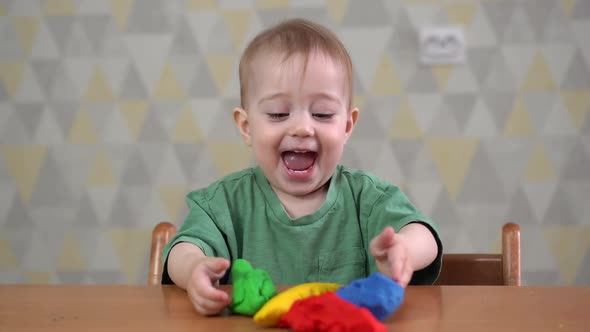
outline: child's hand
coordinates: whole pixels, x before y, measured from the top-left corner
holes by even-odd
[[[231,301],[231,297],[225,292],[216,287],[231,263],[225,259],[214,257],[204,257],[195,267],[192,272],[190,279],[187,285],[187,292],[191,301],[198,313],[205,315],[214,315],[223,311]]]
[[[392,227],[386,227],[382,232],[371,240],[370,247],[371,254],[375,259],[378,271],[391,278],[403,287],[406,287],[410,281],[413,273],[414,272],[407,245],[404,242],[403,235],[395,233]]]

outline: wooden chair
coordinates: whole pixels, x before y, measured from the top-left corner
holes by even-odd
[[[496,285],[521,286],[521,275],[520,226],[511,222],[505,224],[502,229],[502,252],[498,254],[443,254],[442,271],[435,285]]]
[[[512,223],[506,223],[502,229],[502,253],[498,254],[444,254],[441,273],[435,285],[504,285],[521,286],[520,245],[520,228],[518,224]],[[162,251],[166,244],[176,233],[176,228],[171,222],[161,222],[153,228],[148,280],[148,285],[159,285],[161,281],[162,269]]]
[[[147,280],[148,285],[158,285],[161,283],[162,271],[163,271],[162,258],[163,250],[165,246],[176,233],[176,228],[171,222],[161,222],[155,226],[152,232],[151,246],[149,267],[148,282]]]

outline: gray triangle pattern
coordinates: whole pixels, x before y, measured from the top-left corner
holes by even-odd
[[[508,2],[500,1],[494,1],[482,3],[481,10],[485,12],[498,40],[499,43],[503,43],[503,38],[506,36],[505,29],[509,26],[513,7],[513,5]]]
[[[442,104],[440,109],[436,112],[435,117],[427,131],[428,136],[455,136],[460,134],[457,123],[453,114],[454,110],[450,110],[445,104]]]
[[[79,103],[75,102],[63,101],[56,101],[49,104],[48,112],[57,119],[57,123],[61,126],[62,134],[64,137],[68,137],[76,115],[79,110]]]
[[[502,204],[505,200],[505,194],[502,189],[502,187],[498,185],[501,181],[487,154],[485,149],[480,148],[476,153],[471,163],[466,175],[461,189],[456,200],[458,204]]]
[[[104,225],[108,225],[108,218],[112,212],[112,208],[114,201],[116,190],[113,186],[104,186],[102,187],[87,188],[86,194],[92,207],[92,209],[96,215],[99,224]],[[96,236],[95,233],[93,233],[93,236]]]
[[[124,99],[133,100],[141,100],[147,98],[149,94],[140,77],[134,64],[130,64],[127,68],[128,68],[127,73],[124,78],[122,85],[122,89],[120,90],[119,97]]]
[[[166,142],[170,139],[166,130],[162,125],[156,110],[154,108],[152,104],[146,113],[144,123],[139,138],[139,142]]]
[[[106,270],[103,269],[99,270],[91,270],[85,273],[85,283],[90,284],[106,285],[121,284],[126,284],[127,282],[121,272],[117,270]]]
[[[2,82],[0,82],[0,101],[8,100],[8,95],[6,89],[5,91],[4,83]]]
[[[533,212],[531,207],[522,189],[518,189],[510,199],[507,212],[504,220],[513,220],[521,225],[538,225],[540,222],[536,217]]]
[[[50,89],[53,80],[56,75],[57,68],[59,67],[59,60],[55,59],[36,59],[31,61],[31,65],[32,69],[41,88],[44,92],[45,96],[50,96]]]
[[[367,108],[366,110],[362,111],[362,115],[359,117],[360,121],[358,121],[355,127],[354,132],[357,137],[363,137],[363,139],[380,139],[385,136],[387,136],[387,133],[384,127],[388,125],[387,123],[382,123],[379,119],[374,113],[371,108]]]
[[[558,3],[552,0],[539,0],[535,1],[522,2],[521,6],[526,14],[527,21],[530,26],[534,32],[535,40],[540,40],[543,35],[544,30],[546,25],[556,8],[558,9]]]
[[[130,11],[127,23],[127,32],[130,33],[153,34],[162,34],[171,32],[171,24],[162,7],[164,3],[158,0],[144,0],[140,1],[135,1],[133,7]]]
[[[30,199],[32,206],[49,207],[64,207],[71,206],[74,201],[70,188],[65,181],[60,169],[55,162],[54,157],[50,152],[46,158],[40,169],[35,189],[33,191]]]
[[[459,216],[456,209],[456,205],[452,202],[446,190],[441,190],[432,211],[432,216],[436,218],[436,222],[440,225],[444,225],[444,227],[460,227],[463,223],[462,219]]]
[[[119,57],[117,56],[125,57],[129,57],[129,55],[122,35],[113,20],[111,19],[107,26],[103,37],[98,46],[98,51],[100,55],[108,57]]]
[[[160,143],[154,142],[152,143],[143,143],[138,147],[139,153],[143,162],[143,166],[147,171],[150,178],[155,178],[160,172],[163,160],[162,156],[166,153],[169,148],[169,144],[165,143]],[[132,155],[135,152],[131,152]]]
[[[476,95],[472,93],[461,93],[457,94],[448,94],[443,97],[443,100],[446,106],[446,107],[454,118],[455,121],[460,132],[463,131],[474,110],[476,101]]]
[[[486,89],[494,91],[504,91],[508,92],[517,90],[515,85],[518,84],[512,74],[510,69],[507,64],[502,54],[497,54],[493,61],[486,80],[482,86]]]
[[[584,181],[564,181],[562,184],[562,188],[565,193],[565,197],[571,208],[573,214],[577,223],[581,225],[590,224],[590,204],[588,204],[588,197],[590,197],[590,178]]]
[[[586,1],[576,1],[575,6],[572,12],[572,16],[574,19],[587,20],[590,16],[590,4]]]
[[[30,103],[37,102],[44,102],[46,99],[46,95],[40,87],[36,77],[30,65],[27,65],[24,70],[24,76],[19,86],[14,99],[18,102],[26,102]]]
[[[58,49],[62,55],[65,54],[65,50],[71,36],[74,23],[74,17],[62,16],[57,16],[51,17],[45,17],[45,18],[48,29],[57,45]]]
[[[395,140],[391,142],[391,148],[394,154],[397,158],[400,164],[400,167],[405,178],[408,178],[412,173],[417,159],[421,149],[424,144],[422,140],[416,140],[413,139],[409,140]]]
[[[509,196],[513,194],[515,190],[517,190],[533,147],[533,143],[528,139],[486,138],[481,141],[480,146],[480,150],[484,150],[489,157],[489,160],[492,165],[491,168],[495,169],[496,174],[502,174],[501,182],[505,192]]]
[[[226,54],[231,53],[234,49],[233,43],[231,39],[230,35],[225,23],[222,18],[218,16],[213,27],[205,48],[202,48],[209,54]]]
[[[337,28],[330,20],[326,8],[322,7],[313,7],[304,7],[290,8],[288,12],[288,17],[304,17],[313,21],[318,22],[322,22],[324,26],[330,29],[334,30]]]
[[[213,97],[217,95],[216,86],[214,82],[208,66],[204,63],[200,63],[202,64],[196,68],[194,79],[193,77],[192,82],[188,86],[188,95],[191,97]]]
[[[0,141],[5,144],[12,143],[16,143],[29,142],[29,137],[27,134],[27,129],[18,116],[16,112],[12,112],[7,118],[6,122],[4,124],[0,124],[2,129],[0,133]]]
[[[195,180],[192,176],[194,171],[197,167],[201,159],[206,156],[206,147],[201,142],[196,144],[174,144],[173,149],[176,159],[179,161],[179,165],[188,181],[191,182]]]
[[[504,32],[504,40],[506,44],[529,44],[534,42],[535,38],[534,31],[528,21],[528,18],[523,9],[519,6],[515,6],[511,15],[511,19]]]
[[[384,135],[388,136],[388,133],[389,127],[393,122],[394,117],[398,110],[400,101],[400,97],[388,96],[368,96],[362,110],[360,110],[359,121],[357,124],[363,123],[364,119],[365,110],[370,110],[380,124],[380,125],[383,130]],[[360,136],[361,135],[352,134],[356,136]]]
[[[393,31],[388,44],[388,49],[391,54],[393,59],[399,61],[399,66],[397,67],[401,70],[405,65],[416,64],[419,50],[419,35],[409,17],[407,12],[404,7],[398,11],[395,19],[395,23],[392,29]]]
[[[109,226],[126,227],[131,227],[135,226],[136,221],[139,220],[138,216],[135,211],[132,207],[130,202],[128,191],[129,193],[130,189],[120,188],[116,196],[114,203],[112,212],[109,218]]]
[[[348,27],[360,26],[364,27],[389,25],[391,22],[391,18],[388,14],[386,9],[382,1],[374,1],[368,7],[365,3],[357,1],[348,2],[348,7],[346,13],[343,18],[342,24]]]
[[[190,26],[185,19],[181,19],[181,20],[177,26],[175,35],[171,45],[170,54],[174,56],[184,55],[191,56],[195,56],[201,53],[196,39],[193,34]]]
[[[567,17],[563,11],[559,6],[555,5],[552,10],[551,14],[546,22],[543,22],[542,28],[543,30],[542,41],[549,43],[572,43],[572,37],[573,33],[569,23],[569,17]]]
[[[433,75],[431,68],[427,66],[420,66],[417,67],[413,77],[411,78],[407,84],[407,91],[411,93],[429,93],[433,92],[438,91],[438,85]]]
[[[66,45],[65,52],[66,56],[76,58],[85,58],[90,57],[96,54],[96,50],[92,44],[90,39],[87,35],[81,24],[82,19],[78,19],[73,25],[71,35]]]
[[[29,247],[32,245],[33,239],[33,233],[34,229],[30,228],[25,228],[21,229],[9,229],[2,231],[9,243],[11,250],[17,261],[18,266],[22,266]]]
[[[571,155],[571,151],[575,145],[576,137],[560,136],[548,136],[542,139],[545,149],[545,150],[553,168],[558,176],[562,176],[566,162],[568,161]]]
[[[568,203],[566,191],[562,183],[558,185],[554,193],[543,220],[543,225],[571,225],[576,223],[576,220],[569,202]]]
[[[586,89],[590,88],[590,72],[587,67],[582,55],[582,54],[578,48],[574,54],[573,58],[570,63],[566,74],[563,80],[560,85],[562,88],[569,89]]]
[[[76,227],[97,228],[101,226],[99,219],[91,201],[87,194],[84,194],[82,198],[78,202],[77,210],[74,217]]]
[[[49,96],[51,101],[65,101],[76,102],[80,93],[78,89],[69,76],[67,69],[62,62],[59,66],[56,74],[53,80]]]
[[[41,117],[43,110],[43,104],[37,103],[16,103],[15,106],[15,114],[20,120],[20,121],[27,130],[27,135],[30,137],[34,136],[35,131],[36,132],[40,122]]]
[[[95,160],[96,148],[88,145],[69,144],[64,146],[54,146],[50,147],[47,157],[54,161],[57,172],[61,172],[62,176],[61,179],[69,190],[72,197],[77,198],[86,190],[87,180],[89,175],[91,163]],[[67,174],[63,172],[67,169]]]
[[[57,279],[58,282],[64,284],[83,284],[85,280],[85,277],[86,273],[82,271],[56,271],[56,275]]]
[[[152,183],[152,179],[146,167],[143,159],[139,152],[136,149],[129,158],[129,159],[121,177],[121,182],[126,185],[132,186],[133,185],[148,185]]]
[[[482,91],[483,101],[492,116],[497,128],[503,129],[508,118],[508,117],[512,112],[514,108],[515,94],[511,92],[502,92]]]
[[[590,170],[590,158],[586,153],[582,144],[581,141],[576,142],[567,162],[564,167],[563,175],[563,179],[567,180],[580,181],[588,181],[588,170]]]
[[[541,131],[545,128],[546,122],[550,114],[553,110],[557,102],[559,102],[557,94],[545,93],[533,92],[529,92],[522,94],[522,99],[536,130]]]
[[[10,208],[6,217],[4,226],[6,230],[23,229],[29,230],[29,229],[33,228],[34,224],[27,210],[23,205],[21,200],[19,196],[14,195]]]
[[[0,29],[0,40],[2,40],[2,46],[0,49],[0,58],[7,59],[18,59],[23,57],[24,53],[20,45],[21,45],[15,31],[10,24],[3,24],[2,29]]]
[[[82,29],[85,33],[92,48],[95,52],[95,54],[99,52],[101,48],[101,45],[105,37],[108,25],[112,25],[116,24],[111,19],[110,15],[100,14],[88,15],[88,14],[80,17],[80,24]]]

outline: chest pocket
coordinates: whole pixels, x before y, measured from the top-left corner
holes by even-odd
[[[353,248],[349,248],[322,254],[319,257],[319,282],[331,282],[345,285],[356,279],[362,278],[366,277],[366,262],[367,258],[365,249],[361,247],[357,247]]]

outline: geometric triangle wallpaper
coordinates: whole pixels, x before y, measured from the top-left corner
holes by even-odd
[[[358,125],[345,149],[342,164],[369,171],[401,187],[417,207],[439,224],[446,252],[498,252],[502,223],[512,221],[521,224],[523,283],[530,285],[590,285],[590,5],[588,0],[463,1],[371,1],[371,5],[349,0],[303,1],[70,0],[46,1],[2,0],[0,6],[0,283],[58,283],[141,284],[146,283],[150,232],[155,223],[166,219],[180,226],[188,211],[183,199],[188,192],[207,185],[223,175],[253,164],[252,151],[243,143],[233,123],[230,111],[239,104],[238,60],[244,47],[257,32],[287,17],[303,17],[331,27],[349,49],[354,65],[354,104],[361,109]],[[431,25],[455,25],[464,29],[467,44],[465,62],[455,65],[425,65],[420,62],[419,29]]]

